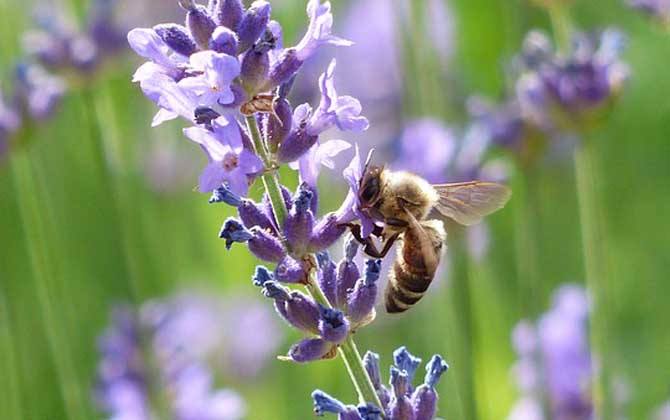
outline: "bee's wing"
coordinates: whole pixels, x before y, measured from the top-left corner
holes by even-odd
[[[482,218],[504,207],[511,195],[511,190],[506,186],[493,182],[472,181],[459,183],[432,185],[439,194],[439,199],[435,207],[441,214],[454,220],[460,224],[468,226],[478,223]]]
[[[420,254],[423,259],[424,266],[427,272],[433,274],[436,270],[439,263],[439,257],[435,252],[432,241],[429,236],[425,231],[423,227],[410,211],[405,209],[405,211],[408,216],[410,227],[413,231],[419,242]]]

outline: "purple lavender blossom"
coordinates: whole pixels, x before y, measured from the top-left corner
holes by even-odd
[[[360,115],[362,108],[358,100],[350,96],[338,96],[334,84],[334,74],[336,63],[333,59],[326,70],[319,78],[319,86],[321,94],[320,104],[316,110],[312,110],[311,106],[305,103],[297,107],[294,112],[292,125],[293,129],[278,148],[277,155],[280,162],[291,162],[297,160],[315,145],[320,134],[333,127],[337,127],[341,131],[365,131],[369,125],[368,119]]]
[[[376,407],[370,404],[355,407],[351,405],[346,405],[335,398],[320,390],[312,392],[315,413],[319,416],[329,413],[338,414],[339,419],[355,419],[362,420],[386,418],[390,420],[431,420],[435,418],[438,397],[435,388],[441,376],[449,367],[439,355],[434,355],[426,366],[426,374],[423,383],[415,389],[412,385],[414,372],[422,360],[415,357],[402,347],[394,352],[395,363],[391,368],[390,390],[382,384],[379,372],[379,356],[368,351],[364,358],[367,371],[384,407]]]
[[[256,374],[274,351],[279,341],[277,329],[265,308],[249,301],[243,307],[210,296],[195,294],[181,294],[171,298],[146,302],[137,313],[128,307],[118,307],[113,313],[112,323],[100,339],[101,360],[99,365],[96,397],[101,410],[115,418],[151,419],[158,414],[151,405],[152,396],[165,400],[167,413],[161,413],[180,420],[201,419],[231,420],[243,418],[246,410],[244,400],[235,392],[228,389],[216,389],[213,382],[216,371],[220,369],[247,377]],[[234,329],[242,325],[255,331],[258,335],[236,334]],[[221,325],[233,325],[233,331],[229,331]]]
[[[344,170],[343,174],[350,188],[344,202],[338,211],[336,212],[339,223],[348,223],[357,220],[361,222],[361,233],[364,238],[368,237],[372,232],[376,223],[362,208],[359,202],[358,196],[358,192],[360,185],[360,181],[363,174],[363,166],[361,166],[359,150],[357,144],[355,150],[355,154],[349,166]],[[368,162],[371,158],[373,152],[371,149],[365,162]]]
[[[626,3],[630,7],[640,11],[648,16],[666,24],[670,23],[670,1],[666,0],[627,0]]]
[[[235,193],[239,195],[246,195],[249,183],[258,172],[262,170],[263,164],[259,157],[252,152],[244,148],[239,129],[236,123],[230,122],[223,117],[219,117],[212,123],[212,131],[199,127],[184,128],[184,134],[193,141],[201,145],[207,155],[209,162],[200,177],[199,188],[201,192],[211,192],[224,183]]]
[[[540,419],[544,418],[544,409],[551,419],[590,419],[593,414],[593,404],[590,397],[590,392],[593,369],[588,340],[587,326],[589,313],[589,303],[585,290],[580,286],[568,284],[558,289],[554,295],[552,308],[542,316],[536,324],[526,321],[520,322],[515,329],[513,335],[514,346],[519,357],[514,369],[522,396],[513,409],[510,419],[520,419],[532,415]],[[548,404],[547,408],[543,406],[543,395]]]

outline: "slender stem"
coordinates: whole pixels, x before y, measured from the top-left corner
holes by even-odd
[[[609,329],[607,323],[607,312],[613,303],[608,294],[607,282],[609,277],[606,248],[607,240],[597,182],[597,165],[593,142],[584,141],[582,145],[575,151],[575,171],[579,209],[586,280],[593,303],[593,309],[591,317],[592,360],[600,359],[600,366],[594,375],[594,401],[598,418],[611,418],[612,412],[612,404],[610,391],[609,370],[610,364]]]
[[[568,7],[559,1],[555,1],[549,6],[547,8],[554,34],[555,41],[559,51],[564,53],[570,46],[571,35],[572,27],[568,11]]]
[[[339,353],[343,360],[358,395],[360,403],[372,402],[381,408],[382,405],[362,361],[355,343],[351,335],[339,347]],[[276,174],[271,171],[262,175],[262,179],[276,217],[277,226],[281,226],[286,217],[287,211]],[[266,169],[273,169],[273,164],[268,153],[254,115],[246,117],[246,121],[256,152],[265,164]],[[312,270],[308,278],[307,290],[316,301],[326,307],[332,307],[326,296],[315,281],[315,270]],[[315,261],[314,255],[308,257]]]
[[[281,226],[287,215],[287,209],[281,191],[278,179],[273,172],[266,172],[261,177],[266,191],[269,197],[275,216],[277,226]],[[246,117],[246,123],[253,142],[254,147],[256,152],[263,162],[267,171],[272,169],[273,164],[271,161],[264,142],[261,135],[255,116],[251,115]]]
[[[541,286],[538,257],[539,247],[537,232],[538,225],[537,221],[538,217],[537,211],[538,197],[537,178],[538,174],[535,166],[531,164],[526,165],[520,164],[516,173],[516,181],[514,187],[515,201],[515,237],[517,273],[520,285],[520,302],[523,310],[522,317],[534,318],[539,313],[539,307],[544,296],[540,290]]]
[[[449,239],[451,262],[451,283],[448,289],[450,303],[457,339],[454,345],[454,364],[460,367],[457,377],[462,414],[463,418],[474,420],[478,418],[475,393],[475,380],[474,353],[476,348],[475,341],[476,330],[473,316],[472,299],[470,287],[469,264],[465,240],[465,232],[461,230],[454,230]]]

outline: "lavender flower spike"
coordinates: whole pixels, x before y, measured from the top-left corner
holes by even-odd
[[[436,414],[438,397],[435,390],[435,386],[442,374],[448,370],[448,366],[440,356],[434,355],[431,359],[426,367],[427,373],[423,384],[416,389],[412,396],[412,402],[414,407],[416,420],[432,420]]]
[[[369,322],[369,317],[374,315],[374,307],[377,297],[377,282],[379,278],[381,270],[381,260],[370,260],[366,260],[366,265],[365,276],[357,281],[355,287],[348,295],[348,314],[352,323],[357,324],[365,321]]]

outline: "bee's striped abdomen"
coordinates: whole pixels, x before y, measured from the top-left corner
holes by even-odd
[[[419,234],[409,229],[403,234],[402,246],[398,248],[397,256],[389,276],[389,282],[386,289],[385,298],[385,304],[387,312],[392,313],[404,312],[421,299],[433,280],[441,255],[442,244],[445,238],[445,234],[440,221],[426,221],[421,224],[423,231]]]

